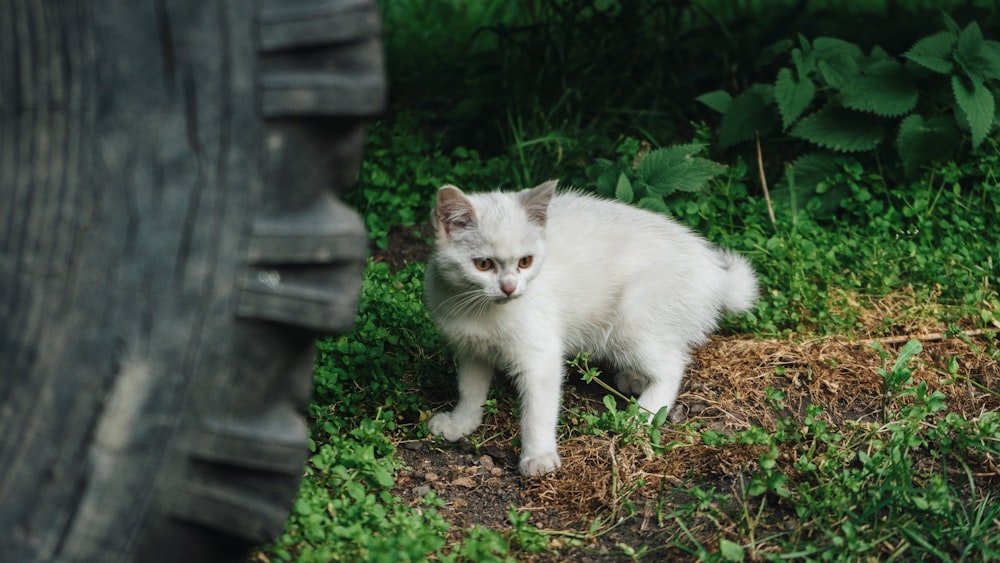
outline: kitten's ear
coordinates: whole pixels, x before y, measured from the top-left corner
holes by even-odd
[[[521,202],[530,220],[541,226],[545,225],[547,218],[547,212],[549,204],[555,192],[559,180],[550,180],[534,188],[527,190],[521,192]]]
[[[437,194],[436,206],[433,215],[435,225],[440,235],[449,236],[456,230],[475,227],[477,220],[475,210],[471,202],[458,187],[446,185],[440,188]]]

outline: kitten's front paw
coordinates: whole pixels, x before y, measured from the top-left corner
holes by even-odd
[[[456,441],[465,436],[473,432],[480,425],[480,420],[473,418],[464,418],[456,415],[454,411],[452,412],[440,412],[434,415],[428,422],[428,428],[431,433],[435,435],[439,435],[450,441]]]
[[[535,456],[522,458],[519,465],[520,473],[526,476],[540,476],[551,472],[561,467],[561,461],[557,452],[554,451]]]

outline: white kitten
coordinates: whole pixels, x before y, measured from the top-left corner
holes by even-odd
[[[540,475],[561,467],[555,438],[564,359],[584,351],[622,370],[617,380],[623,391],[639,395],[639,404],[653,413],[675,401],[692,345],[701,344],[716,326],[720,311],[747,311],[757,296],[757,283],[751,266],[741,257],[713,246],[695,233],[664,216],[619,203],[572,192],[555,194],[555,180],[532,189],[514,193],[465,194],[453,185],[440,188],[433,217],[436,228],[436,248],[429,261],[425,280],[427,305],[457,353],[459,399],[454,411],[437,413],[427,424],[431,432],[454,441],[474,431],[482,422],[482,410],[495,369],[511,374],[521,397],[522,475]]]

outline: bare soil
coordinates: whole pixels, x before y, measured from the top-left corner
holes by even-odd
[[[558,549],[559,556],[519,554],[519,560],[548,561],[629,561],[625,547],[657,546],[645,559],[683,561],[694,557],[674,544],[660,519],[676,502],[692,500],[683,492],[690,483],[710,487],[738,498],[761,453],[760,446],[706,447],[696,443],[656,457],[615,437],[582,436],[561,428],[560,452],[564,463],[562,469],[538,479],[518,475],[517,421],[510,413],[512,391],[498,393],[498,412],[487,417],[480,431],[455,445],[430,438],[399,443],[396,451],[408,467],[398,473],[395,494],[416,506],[430,489],[446,504],[439,511],[452,525],[453,540],[458,540],[473,525],[510,531],[509,508],[531,512],[530,523],[542,529],[562,531],[551,537],[549,546]],[[970,416],[1000,408],[998,397],[984,390],[1000,390],[995,332],[974,330],[971,320],[960,337],[946,337],[937,306],[904,294],[887,298],[855,300],[862,327],[854,338],[756,339],[741,335],[717,336],[695,351],[677,403],[664,430],[664,441],[690,439],[676,422],[696,420],[703,427],[729,434],[757,425],[771,430],[780,416],[803,416],[808,404],[822,405],[827,422],[835,428],[849,421],[875,422],[881,414],[882,379],[878,372],[886,362],[872,346],[876,341],[888,351],[890,366],[900,346],[913,337],[921,340],[925,349],[918,358],[913,378],[947,394],[950,410]],[[421,235],[399,230],[391,233],[389,250],[375,256],[396,268],[411,260],[425,260],[428,253],[426,229]],[[601,412],[604,391],[595,385],[584,385],[570,374],[564,396],[564,408]],[[1000,459],[983,458],[975,469],[982,485],[1000,493]],[[690,533],[711,550],[719,535],[719,522],[687,522]],[[788,412],[776,412],[766,401],[765,388],[782,389]],[[957,358],[959,370],[955,376],[947,375],[946,361]],[[596,517],[604,518],[596,534],[589,528]],[[577,422],[568,416],[568,427]]]

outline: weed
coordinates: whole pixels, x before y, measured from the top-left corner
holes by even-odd
[[[655,149],[636,147],[637,143],[634,139],[627,139],[618,149],[620,156],[617,161],[598,159],[590,171],[596,178],[595,182],[597,194],[658,212],[668,212],[667,199],[680,194],[689,195],[703,190],[709,181],[723,173],[727,167],[698,155],[705,151],[706,146],[698,144],[677,145]]]
[[[446,562],[471,561],[490,563],[513,563],[517,560],[509,554],[511,546],[509,540],[501,533],[478,526],[474,526],[466,532],[465,537],[457,548],[450,553],[441,556],[439,561]]]
[[[566,362],[568,366],[576,370],[584,383],[596,383],[611,394],[604,396],[602,402],[605,408],[600,414],[573,410],[572,415],[583,422],[583,426],[577,425],[578,431],[587,434],[620,436],[625,443],[638,443],[651,452],[663,452],[666,448],[662,443],[661,426],[665,423],[668,413],[666,408],[661,408],[657,413],[651,413],[640,407],[634,398],[628,398],[600,378],[601,372],[589,363],[589,355],[581,354]],[[626,402],[627,406],[625,410],[618,409],[617,399]]]

